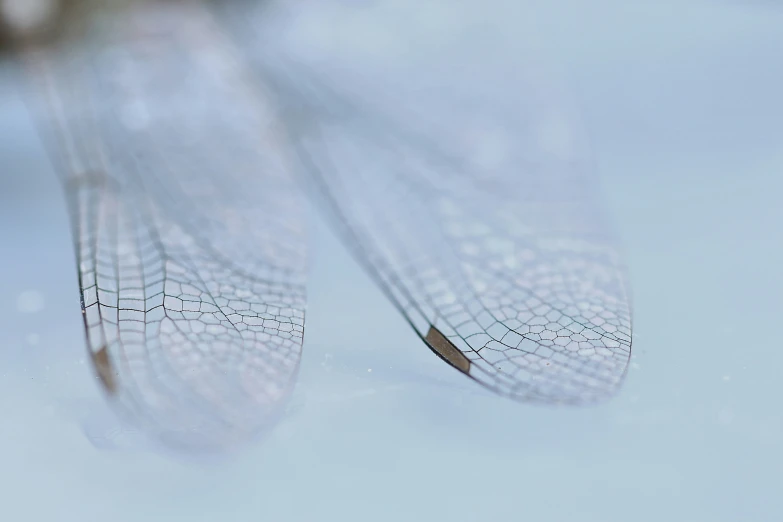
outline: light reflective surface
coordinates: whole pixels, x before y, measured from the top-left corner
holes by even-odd
[[[781,216],[783,113],[779,100],[783,79],[774,66],[783,52],[780,11],[734,3],[633,7],[617,1],[586,6],[559,3],[540,13],[542,41],[564,64],[583,109],[609,206],[624,241],[634,289],[634,354],[629,375],[618,397],[604,405],[585,409],[553,409],[515,404],[483,391],[431,355],[324,226],[314,231],[316,255],[310,274],[307,336],[299,383],[286,416],[262,443],[228,461],[186,461],[139,449],[133,433],[115,433],[85,359],[65,208],[61,192],[17,92],[4,80],[2,102],[2,239],[0,397],[4,506],[11,519],[57,520],[260,520],[480,520],[495,517],[541,520],[777,520],[783,511],[778,495],[783,485],[783,421],[776,398],[780,394],[776,326],[783,311]],[[119,447],[120,451],[99,451],[84,437],[82,425],[98,445]]]

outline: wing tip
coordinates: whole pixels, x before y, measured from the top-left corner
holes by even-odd
[[[442,332],[435,327],[431,325],[427,334],[424,340],[435,353],[449,364],[465,374],[469,375],[472,363]]]
[[[103,387],[109,395],[116,395],[118,389],[117,382],[115,378],[116,373],[111,362],[108,352],[108,348],[105,344],[96,352],[91,353],[91,356],[94,367]]]

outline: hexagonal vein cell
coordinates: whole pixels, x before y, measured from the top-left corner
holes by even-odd
[[[195,3],[128,3],[112,12],[86,4],[83,11],[74,11],[55,42],[25,48],[22,52],[42,133],[64,182],[71,214],[87,342],[98,378],[112,403],[151,436],[180,448],[214,449],[246,441],[274,421],[294,384],[302,349],[305,297],[305,245],[302,202],[290,175],[289,156],[276,131],[276,109],[267,95],[251,85],[240,59]]]
[[[248,46],[257,58],[256,66],[268,71],[284,70],[289,81],[277,92],[291,110],[308,110],[310,117],[292,131],[313,186],[348,244],[429,347],[445,361],[491,390],[518,400],[551,403],[589,403],[609,397],[621,386],[631,352],[631,309],[625,272],[620,252],[603,215],[597,177],[592,173],[588,150],[565,93],[547,65],[522,53],[514,27],[505,33],[500,20],[476,20],[451,2],[428,2],[427,19],[409,3],[383,1],[382,16],[367,16],[368,10],[330,18],[338,49],[313,45],[304,37],[298,43],[296,27],[286,29],[287,44],[269,49],[269,39],[260,38]],[[384,35],[383,44],[366,53],[359,41],[378,31]],[[406,20],[413,17],[416,22],[392,24],[387,20]]]

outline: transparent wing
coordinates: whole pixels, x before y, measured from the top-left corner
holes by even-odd
[[[562,95],[546,77],[546,69],[521,54],[532,42],[521,42],[516,27],[504,28],[498,12],[462,2],[428,3],[425,9],[407,2],[374,2],[372,8],[329,1],[295,12],[280,10],[272,17],[268,8],[255,21],[255,30],[245,32],[258,68],[279,83],[279,95],[288,101],[290,129],[310,178],[340,226],[347,241],[429,347],[452,366],[494,391],[523,401],[588,403],[610,396],[621,384],[631,352],[631,314],[624,271],[616,245],[603,218],[585,147]],[[288,22],[276,45],[267,35],[274,30],[269,18]]]
[[[88,347],[101,383],[114,404],[155,437],[180,448],[210,449],[242,442],[272,422],[295,382],[303,341],[305,248],[302,203],[290,177],[286,148],[277,129],[275,108],[258,88],[249,89],[245,69],[204,10],[197,2],[126,2],[120,7],[89,5],[71,12],[56,41],[44,47],[28,47],[21,51],[32,82],[42,130],[64,180],[71,214]]]

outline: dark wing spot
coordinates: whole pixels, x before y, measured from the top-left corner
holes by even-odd
[[[431,326],[425,338],[428,345],[442,358],[454,367],[467,375],[470,370],[471,362],[464,354],[435,327]]]
[[[111,363],[106,346],[103,346],[98,352],[92,353],[91,357],[96,371],[100,379],[103,386],[110,395],[114,395],[117,391],[117,384],[115,378],[115,372]]]

